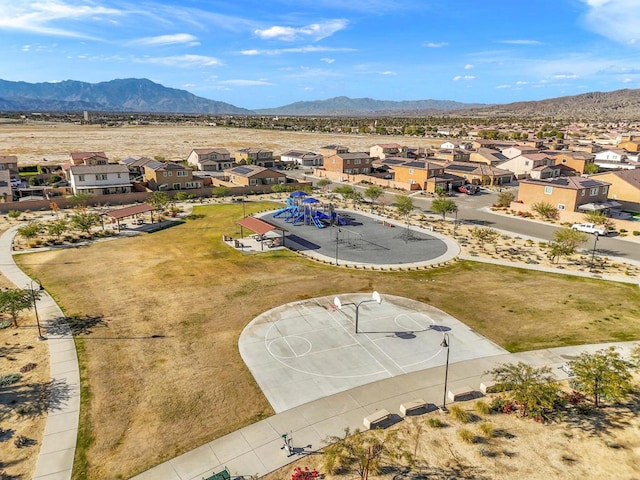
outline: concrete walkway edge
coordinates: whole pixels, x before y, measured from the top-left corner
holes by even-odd
[[[80,379],[77,354],[73,337],[65,323],[56,322],[55,329],[50,328],[52,322],[64,317],[63,312],[49,294],[43,290],[36,305],[49,349],[51,390],[50,408],[47,415],[46,425],[33,479],[38,480],[71,480],[78,431],[80,407]],[[18,288],[32,288],[38,285],[16,265],[12,253],[12,244],[20,224],[4,232],[0,238],[0,272]]]

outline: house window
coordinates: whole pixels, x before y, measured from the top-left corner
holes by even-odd
[[[414,179],[410,179],[409,183],[412,185],[415,184],[415,180]]]
[[[176,172],[178,177],[186,177],[188,172],[185,170],[181,170]]]
[[[163,177],[167,177],[168,172],[164,171],[166,172],[163,172]]]
[[[561,204],[557,204],[559,205],[557,206],[558,210],[565,210],[567,205],[559,203]]]
[[[107,174],[97,174],[96,176],[96,180],[101,181],[107,180],[108,177]]]
[[[174,183],[173,186],[173,190],[180,190],[181,188],[181,184],[179,183]]]
[[[590,196],[596,196],[598,193],[598,187],[594,187],[590,189]]]
[[[121,178],[121,174],[119,173],[117,173],[117,178],[120,179]]]
[[[79,175],[78,177],[78,181],[80,182],[84,182],[85,180],[85,176],[83,175]]]
[[[332,164],[336,165],[334,164],[336,164],[336,159],[332,159]]]
[[[529,166],[531,162],[527,160],[525,162],[525,166]]]
[[[354,164],[359,164],[357,165],[361,164],[361,159],[355,159],[354,162]]]
[[[252,185],[257,185],[257,180],[255,179],[250,179],[249,184]]]
[[[409,174],[412,175],[414,174],[414,169],[410,168],[412,169],[409,169]]]
[[[553,193],[553,187],[549,186],[545,186],[544,190],[544,194],[545,194],[549,195]]]
[[[605,194],[608,192],[608,186],[603,186],[602,189],[602,193]]]
[[[581,191],[581,195],[584,197],[586,194],[586,189],[584,189]]]

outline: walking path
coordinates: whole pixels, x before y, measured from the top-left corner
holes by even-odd
[[[50,364],[50,379],[52,386],[50,403],[51,407],[48,411],[46,425],[33,480],[66,480],[71,479],[79,421],[80,401],[80,381],[77,356],[73,338],[65,322],[55,322],[65,315],[48,293],[43,290],[36,306],[43,328],[44,336],[49,348]],[[37,286],[14,262],[12,252],[12,243],[19,225],[9,229],[0,236],[0,272],[18,288],[33,288]],[[55,323],[55,328],[49,328]]]
[[[236,431],[159,465],[133,478],[137,480],[199,480],[228,468],[232,476],[243,476],[264,475],[305,456],[325,446],[323,439],[344,434],[344,429],[363,429],[363,418],[380,409],[385,409],[393,414],[393,420],[400,421],[399,405],[420,397],[434,406],[443,404],[445,366],[439,366],[375,382],[298,406]],[[549,366],[560,380],[568,378],[564,367],[567,361],[584,351],[591,352],[613,345],[620,347],[622,356],[628,354],[634,342],[565,347],[513,354],[505,354],[449,364],[447,391],[479,390],[481,382],[491,380],[483,373],[500,364],[522,361],[535,366]],[[282,447],[285,432],[292,439],[293,455],[289,457]],[[456,344],[450,344],[451,351],[456,348]]]

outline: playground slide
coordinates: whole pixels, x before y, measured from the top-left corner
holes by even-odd
[[[321,211],[317,211],[315,215],[320,219],[325,220],[330,220],[330,216]]]
[[[289,214],[286,216],[285,221],[285,222],[289,222],[296,217],[299,213],[298,209],[294,207],[294,208],[291,209]]]
[[[318,216],[319,215],[314,215],[311,217],[313,222],[317,228],[325,228],[325,224],[323,223],[322,222]]]
[[[304,213],[302,213],[298,215],[292,222],[293,225],[297,225],[295,224],[302,221],[304,221]]]
[[[273,213],[273,217],[276,218],[286,212],[290,211],[292,207],[291,206],[287,206],[287,207],[282,208]]]

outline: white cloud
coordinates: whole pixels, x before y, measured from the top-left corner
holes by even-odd
[[[423,47],[432,48],[441,48],[448,45],[448,43],[446,42],[426,42],[422,44]]]
[[[466,64],[464,67],[465,70],[469,70],[474,68],[474,65],[470,64]]]
[[[167,66],[173,66],[186,68],[195,67],[210,67],[223,65],[218,59],[209,56],[193,55],[180,55],[182,56],[148,57],[134,59],[139,63],[146,63]]]
[[[574,74],[556,74],[552,75],[553,80],[554,79],[574,79],[578,78],[578,75]]]
[[[498,85],[494,88],[499,89],[506,89],[511,88],[511,85],[505,84],[501,84],[503,85]]]
[[[84,34],[75,29],[54,26],[54,24],[70,20],[98,20],[104,22],[110,17],[122,16],[126,13],[121,10],[90,4],[85,5],[69,3],[57,0],[37,2],[25,1],[0,2],[0,29],[22,30],[35,33],[66,37],[85,38],[93,38],[92,36]]]
[[[470,75],[466,75],[464,76],[458,75],[453,77],[453,81],[467,80],[466,81],[474,80],[477,77]]]
[[[386,71],[379,72],[380,75],[389,76],[393,76],[397,75],[397,73],[393,71],[388,70]]]
[[[328,64],[333,64],[335,61],[335,59],[326,57],[324,58],[322,58],[319,60]]]
[[[524,39],[516,39],[512,40],[506,40],[498,41],[498,43],[508,44],[515,45],[541,45],[541,42],[536,40]]]
[[[274,39],[286,41],[291,41],[308,38],[313,41],[317,41],[330,36],[339,31],[347,27],[348,21],[344,19],[336,19],[321,23],[316,23],[297,28],[280,26],[273,26],[264,30],[258,29],[253,33],[260,38],[269,40]]]
[[[516,85],[527,85],[531,82],[525,81],[518,81],[517,80]]]
[[[242,55],[247,55],[251,56],[260,55],[265,55],[269,56],[278,55],[289,53],[306,53],[329,52],[353,52],[357,49],[347,48],[321,47],[322,46],[306,46],[304,47],[297,47],[277,49],[272,49],[262,50],[254,49],[244,50],[239,53]],[[331,61],[326,63],[332,63]]]
[[[265,80],[256,80],[236,79],[227,80],[218,82],[220,84],[224,85],[239,86],[243,87],[244,86],[263,86],[274,85],[274,84]]]
[[[622,80],[622,83],[629,83],[633,82],[633,79],[627,77]]]
[[[185,33],[181,33],[177,34],[163,35],[158,36],[141,38],[127,43],[128,45],[141,46],[160,46],[182,44],[189,46],[196,46],[200,45],[195,36]]]
[[[587,11],[584,17],[584,22],[589,29],[601,35],[617,42],[629,45],[640,45],[640,30],[638,26],[640,23],[640,9],[637,0],[581,0],[587,5]]]

